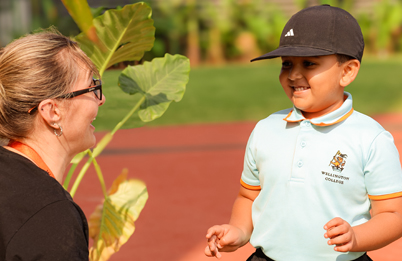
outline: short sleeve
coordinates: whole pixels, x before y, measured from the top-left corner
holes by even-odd
[[[364,168],[365,182],[369,198],[375,200],[387,199],[402,196],[402,174],[398,151],[394,143],[392,135],[388,131],[383,131],[375,138],[370,147],[368,154],[367,161]]]
[[[254,129],[249,138],[246,149],[244,159],[244,166],[241,178],[241,185],[246,188],[248,189],[255,190],[261,190],[259,176],[259,172],[256,164],[255,155],[256,150],[255,145],[255,131]]]
[[[52,261],[56,260],[63,261],[78,261],[88,260],[89,253],[88,250],[88,244],[81,217],[74,205],[68,200],[63,200],[51,204],[42,209],[32,217],[21,227],[8,244],[6,252],[6,261],[23,260],[31,260]]]

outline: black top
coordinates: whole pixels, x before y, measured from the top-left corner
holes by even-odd
[[[25,157],[0,147],[0,261],[5,260],[9,261],[14,260],[42,260],[61,261],[88,260],[88,225],[84,214],[78,205],[74,203],[69,193],[53,178]]]

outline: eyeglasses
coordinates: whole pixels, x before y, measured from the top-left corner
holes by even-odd
[[[101,80],[97,79],[93,79],[93,85],[88,88],[76,91],[59,96],[58,98],[70,99],[83,94],[91,92],[94,92],[95,96],[100,100],[102,100],[102,85]],[[32,115],[38,108],[38,105],[29,110],[28,113]]]
[[[93,79],[93,85],[88,88],[76,91],[57,97],[58,98],[64,98],[68,99],[73,98],[80,95],[90,92],[94,92],[95,96],[100,100],[102,100],[102,87],[101,80],[97,79]]]

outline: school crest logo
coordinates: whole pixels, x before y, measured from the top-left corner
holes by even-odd
[[[333,170],[339,172],[339,173],[342,172],[346,163],[347,154],[342,154],[338,149],[338,152],[334,155],[332,160],[330,162],[329,166],[331,166]]]

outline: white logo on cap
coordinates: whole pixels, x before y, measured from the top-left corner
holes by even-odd
[[[285,37],[292,36],[294,36],[293,29],[291,29],[286,33]]]

